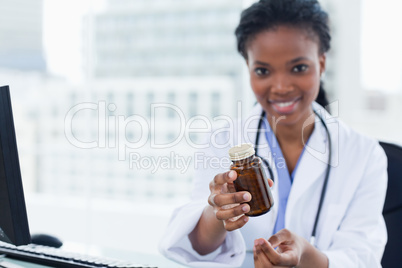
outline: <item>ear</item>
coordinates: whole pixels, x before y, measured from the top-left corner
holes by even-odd
[[[327,54],[323,53],[322,54],[321,53],[319,57],[320,71],[320,76],[325,72],[326,68],[326,55]]]

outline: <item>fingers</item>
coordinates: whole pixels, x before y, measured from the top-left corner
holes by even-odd
[[[269,188],[270,187],[272,187],[274,183],[273,182],[271,179],[268,179]]]
[[[264,239],[255,239],[254,254],[254,258],[256,263],[256,259],[263,263],[261,260],[268,260],[271,266],[265,265],[260,267],[273,267],[277,268],[282,267],[293,267],[299,265],[294,255],[294,251],[290,250],[284,253],[278,253],[268,241]]]
[[[223,201],[223,205],[237,203],[241,203],[235,201],[238,199],[242,200],[238,194],[234,197],[229,196],[225,197],[221,197],[217,198],[219,200],[216,200],[216,196],[217,196],[222,193],[233,192],[235,192],[235,190],[232,191],[233,183],[233,182],[237,177],[237,173],[234,171],[228,171],[228,172],[217,174],[214,178],[210,183],[209,185],[211,193],[211,194],[208,199],[208,203],[213,207],[218,206],[222,206]],[[234,198],[233,202],[227,201]],[[231,185],[230,187],[227,185]]]
[[[271,236],[268,240],[272,246],[274,249],[282,243],[286,241],[291,240],[292,233],[288,230],[287,229],[283,229],[281,230],[275,234]]]
[[[232,170],[227,172],[216,175],[210,185],[211,194],[208,199],[208,203],[214,208],[215,215],[218,220],[222,220],[227,231],[231,231],[243,227],[248,221],[248,217],[244,214],[250,211],[250,206],[247,204],[242,204],[250,201],[252,197],[250,193],[246,191],[236,192],[234,188],[233,182],[237,177],[237,173]]]
[[[252,199],[250,192],[242,191],[241,192],[222,194],[218,194],[214,196],[213,201],[216,205],[220,207],[224,205],[241,203],[248,202]]]
[[[213,193],[209,196],[208,201],[209,204],[214,207],[221,207],[225,205],[236,204],[242,203],[250,201],[252,197],[250,193],[245,191],[240,192],[223,194],[219,194]]]
[[[215,202],[215,198],[217,194],[211,194],[208,199],[209,206],[210,204],[213,208],[214,207],[216,206]]]
[[[271,244],[271,243],[266,240],[261,238],[262,239],[257,239],[254,241],[255,247],[258,252],[262,253],[269,259],[272,264],[281,264],[281,256],[274,248]]]
[[[230,183],[234,181],[237,177],[237,173],[234,171],[233,170],[223,173],[217,174],[214,178],[210,183],[210,188],[211,190],[217,186],[221,186],[225,184],[226,183]]]
[[[297,245],[296,240],[298,237],[293,235],[290,231],[286,229],[282,229],[277,233],[272,236],[265,243],[265,239],[259,239],[254,242],[261,246],[261,251],[265,253],[273,265],[280,265],[289,266],[287,265],[295,266],[299,263],[301,256],[300,254],[301,250]],[[275,250],[276,246],[279,249]]]
[[[236,192],[236,190],[233,182],[230,182],[226,184],[227,192],[234,193]]]
[[[224,222],[224,226],[227,231],[232,231],[238,229],[242,227],[247,223],[249,219],[248,216],[244,215],[235,221],[228,220],[222,221]]]
[[[241,215],[246,213],[250,211],[250,206],[247,204],[241,204],[243,205],[239,205],[232,208],[226,209],[220,209],[220,210],[216,212],[216,215],[217,219],[222,220],[227,220]]]
[[[259,241],[257,245],[257,240],[255,240],[255,245],[253,249],[254,260],[254,264],[255,268],[269,268],[273,267],[273,265],[270,261],[267,256],[263,251],[259,243]]]

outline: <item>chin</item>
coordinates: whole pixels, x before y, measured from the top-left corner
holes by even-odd
[[[301,121],[306,117],[302,115],[306,113],[306,111],[302,112],[304,111],[297,110],[285,113],[278,113],[276,110],[271,107],[264,107],[264,109],[269,117],[274,117],[274,121],[275,121],[277,125],[284,125],[288,126],[293,125]]]

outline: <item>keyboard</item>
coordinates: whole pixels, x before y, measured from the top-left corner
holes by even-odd
[[[127,262],[118,260],[109,259],[74,253],[62,250],[62,249],[31,244],[24,246],[16,246],[6,243],[0,242],[0,255],[5,255],[9,258],[59,268],[102,268],[157,268],[156,266],[152,266]]]

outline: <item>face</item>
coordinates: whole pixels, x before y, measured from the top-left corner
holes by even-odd
[[[249,43],[247,47],[247,63],[250,74],[250,78],[251,86],[258,101],[266,112],[270,118],[274,117],[276,121],[281,117],[277,124],[288,125],[303,123],[313,111],[311,105],[318,95],[320,82],[320,76],[325,68],[325,55],[319,53],[319,45],[318,37],[316,38],[302,29],[293,28],[284,26],[278,26],[277,28],[259,33]]]

